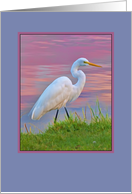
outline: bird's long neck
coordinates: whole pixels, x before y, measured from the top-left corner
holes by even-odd
[[[80,91],[81,92],[84,86],[86,81],[86,77],[84,73],[82,72],[84,71],[78,70],[78,69],[80,65],[77,63],[73,63],[71,70],[71,72],[72,76],[78,79],[77,83],[74,85],[77,89],[78,91],[79,89],[78,93]]]

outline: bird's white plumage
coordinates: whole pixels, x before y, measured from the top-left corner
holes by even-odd
[[[61,107],[65,107],[67,102],[76,100],[82,91],[85,83],[86,81],[86,77],[82,70],[78,70],[79,66],[87,66],[88,60],[85,58],[80,58],[74,62],[71,69],[72,76],[78,79],[77,83],[74,85],[72,85],[72,83],[70,79],[66,77],[63,76],[63,77],[58,78],[51,83],[44,91],[41,95],[38,100],[33,107],[30,112],[31,117],[33,120],[37,120],[41,118],[43,115],[52,110],[56,109],[60,109]]]
[[[60,77],[53,81],[44,91],[36,103],[31,111],[32,111],[32,116],[30,117],[34,120],[40,119],[43,115],[50,111],[56,109],[60,109],[63,105],[64,107],[69,99],[70,94],[72,90],[72,83],[69,78],[65,77]]]

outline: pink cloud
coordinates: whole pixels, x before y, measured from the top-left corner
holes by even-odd
[[[52,40],[55,42],[67,42],[64,40]]]
[[[44,41],[35,41],[32,43],[43,44],[50,45],[54,45],[55,43]]]

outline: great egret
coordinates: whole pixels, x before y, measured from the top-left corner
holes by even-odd
[[[85,58],[80,58],[74,62],[71,68],[71,73],[73,77],[78,79],[77,83],[74,86],[71,81],[68,77],[62,76],[64,77],[60,77],[53,81],[44,91],[35,104],[31,110],[29,114],[31,115],[31,119],[36,120],[38,120],[49,111],[57,109],[57,112],[55,118],[55,122],[57,119],[58,113],[60,108],[63,107],[64,107],[68,118],[70,117],[66,108],[66,104],[69,100],[71,102],[77,99],[82,91],[86,81],[86,77],[83,71],[77,69],[81,66],[86,66],[90,65],[92,66],[101,67],[101,66],[94,64],[90,62]]]

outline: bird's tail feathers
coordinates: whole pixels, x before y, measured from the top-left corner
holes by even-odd
[[[35,107],[32,111],[31,115],[31,119],[34,120],[39,120],[45,113],[43,111],[42,107]]]

